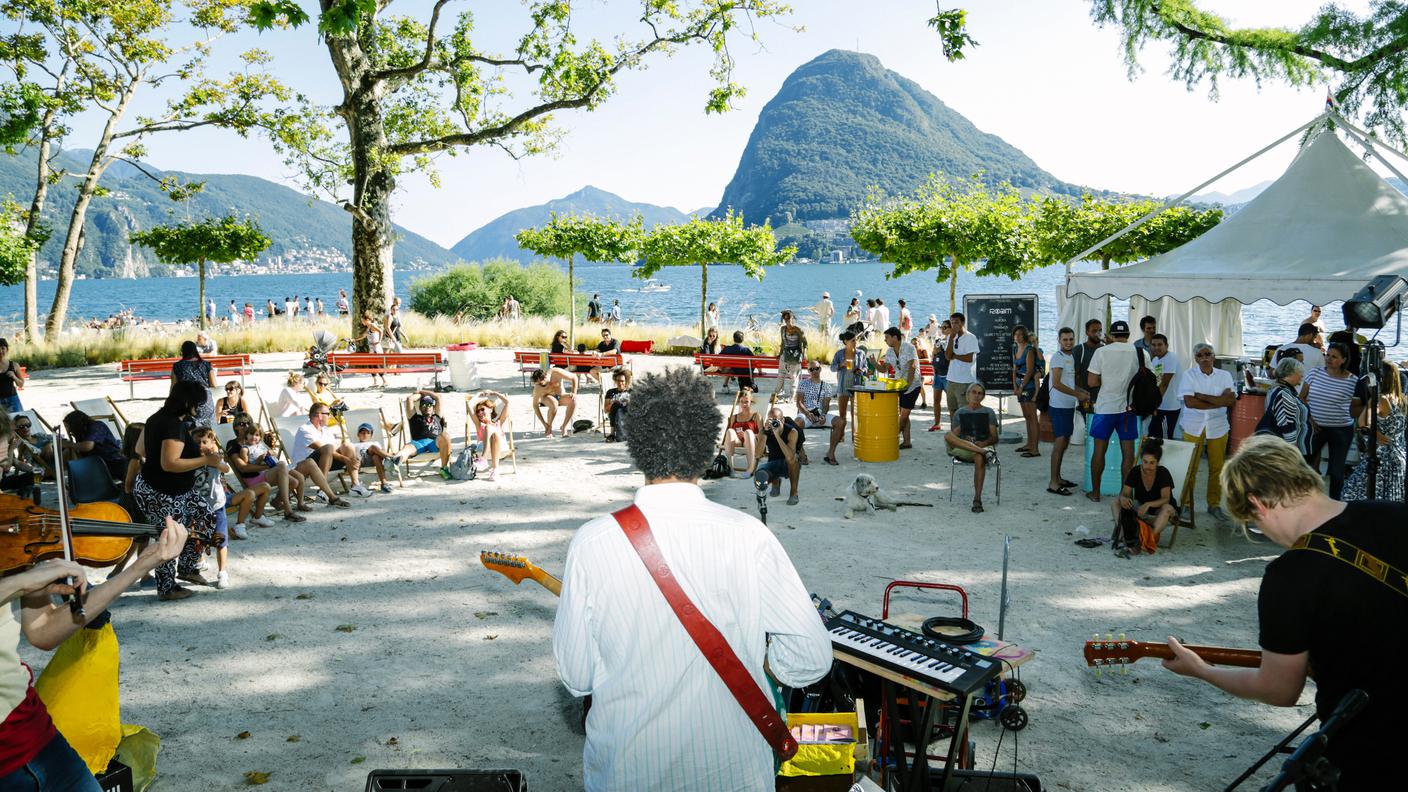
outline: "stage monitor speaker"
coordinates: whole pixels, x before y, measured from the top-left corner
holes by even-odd
[[[386,770],[373,770],[368,776],[365,792],[527,792],[528,786],[518,770]]]
[[[1000,771],[993,773],[977,770],[955,770],[946,792],[1043,792],[1044,788],[1037,776],[1028,774],[1018,774]],[[943,774],[942,769],[930,769],[931,788],[936,792],[940,792]]]

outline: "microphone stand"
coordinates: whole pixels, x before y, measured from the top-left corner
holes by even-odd
[[[1381,370],[1384,351],[1383,343],[1372,340],[1363,345],[1360,372],[1366,383],[1366,408],[1370,411],[1366,484],[1365,499],[1372,500],[1376,499],[1378,474],[1380,464],[1378,450],[1378,431],[1379,425],[1378,404],[1380,393],[1379,375]]]
[[[755,494],[761,522],[766,525],[768,521],[767,517],[768,511],[767,505],[769,481],[769,475],[766,470],[760,469],[753,474],[755,490]]]
[[[1293,785],[1298,792],[1312,792],[1316,790],[1336,790],[1340,772],[1323,756],[1333,736],[1368,704],[1368,695],[1362,690],[1354,689],[1344,695],[1332,713],[1324,722],[1320,730],[1302,742],[1290,758],[1286,760],[1277,776],[1260,792],[1278,792]]]

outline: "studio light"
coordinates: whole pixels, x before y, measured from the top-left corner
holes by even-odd
[[[1345,302],[1343,308],[1344,323],[1347,327],[1355,329],[1381,329],[1398,309],[1403,296],[1408,293],[1408,282],[1399,276],[1387,275],[1377,277],[1364,286],[1355,296]]]

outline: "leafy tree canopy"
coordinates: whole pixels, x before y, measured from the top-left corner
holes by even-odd
[[[256,222],[232,216],[217,219],[211,218],[198,221],[157,227],[132,234],[130,238],[133,243],[149,247],[161,262],[168,265],[203,261],[228,263],[238,260],[251,260],[272,243]]]
[[[795,255],[797,249],[790,247],[779,250],[770,225],[744,226],[743,216],[731,213],[717,221],[694,218],[684,223],[658,226],[645,237],[641,251],[643,258],[634,273],[637,277],[649,278],[666,266],[690,266],[716,263],[740,265],[748,276],[761,280],[767,266],[784,263]]]
[[[1192,89],[1206,81],[1215,98],[1221,77],[1279,81],[1292,86],[1310,86],[1325,80],[1331,82],[1334,96],[1346,115],[1361,117],[1365,125],[1401,145],[1408,141],[1402,117],[1408,94],[1408,4],[1402,0],[1372,0],[1368,13],[1361,15],[1331,1],[1320,8],[1311,19],[1298,28],[1238,28],[1193,0],[1091,0],[1093,20],[1100,25],[1119,26],[1131,77],[1140,72],[1139,55],[1146,45],[1155,42],[1171,44],[1172,58],[1169,73]]]
[[[456,266],[440,274],[417,280],[410,286],[410,306],[415,312],[429,316],[448,316],[481,321],[492,319],[503,303],[505,296],[511,294],[521,303],[523,314],[537,316],[561,316],[569,313],[570,293],[566,274],[553,265],[541,262],[526,266],[508,259],[494,259],[480,264]]]
[[[627,223],[584,215],[559,215],[554,212],[546,225],[521,230],[514,236],[519,246],[541,256],[571,261],[577,255],[588,261],[602,262],[631,263],[637,261],[644,236],[643,219],[638,215]]]
[[[38,246],[37,242],[26,235],[23,209],[11,200],[0,203],[0,286],[10,286],[23,282],[30,258]]]
[[[1059,197],[1042,198],[1034,223],[1038,263],[1042,265],[1066,262],[1162,206],[1161,202],[1146,199],[1122,201],[1095,198],[1086,193],[1078,203]],[[1100,261],[1106,269],[1110,263],[1126,264],[1172,250],[1208,231],[1223,219],[1223,211],[1219,208],[1202,209],[1181,205],[1168,208],[1139,227],[1088,255],[1087,259]]]

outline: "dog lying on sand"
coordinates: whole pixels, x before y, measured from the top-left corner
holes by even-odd
[[[888,510],[895,511],[900,506],[932,506],[932,504],[892,500],[882,492],[880,486],[874,477],[868,474],[859,474],[846,489],[844,497],[837,499],[843,501],[843,515],[848,519],[861,511],[873,515],[878,510]]]

